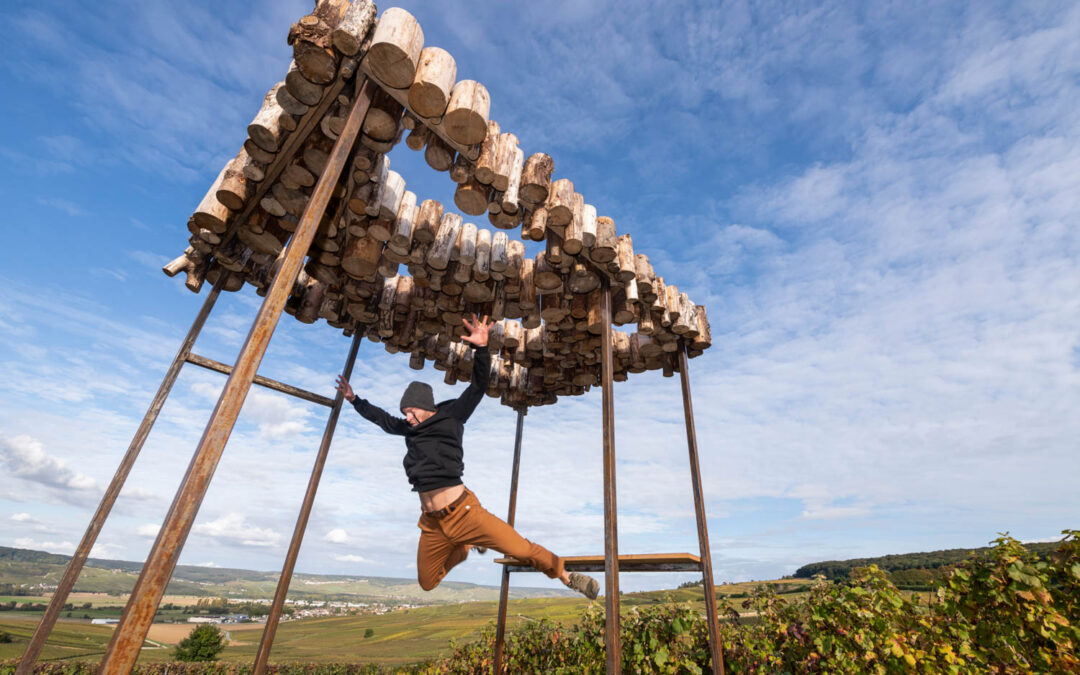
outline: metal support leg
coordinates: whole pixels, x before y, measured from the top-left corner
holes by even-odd
[[[370,105],[374,86],[369,80],[354,102],[343,130],[335,144],[285,253],[282,265],[271,284],[233,369],[210,418],[191,463],[146,561],[101,664],[100,675],[125,675],[131,671],[209,484],[281,314],[344,166],[357,138],[362,121]]]
[[[494,673],[498,675],[502,669],[502,663],[508,600],[508,593],[510,569],[508,565],[503,565],[495,643],[494,664]],[[513,528],[516,512],[516,502],[524,419],[526,413],[525,409],[518,409],[514,455],[513,460],[507,523]]]
[[[692,405],[686,350],[684,345],[679,351],[679,367],[689,453],[689,458],[699,542],[701,565],[710,643],[710,653],[712,664],[712,672],[717,675],[724,675],[722,647],[719,632],[716,600],[709,542],[700,473],[699,459]]]
[[[343,394],[339,391],[334,400],[300,511],[270,611],[259,646],[253,670],[253,675],[261,675],[265,672],[270,652],[307,524],[343,403]],[[350,379],[362,336],[357,333],[352,341],[343,373],[346,380]]]
[[[614,432],[613,375],[611,290],[608,278],[602,274],[602,317],[603,327],[601,335],[602,349],[601,374],[602,383],[604,506],[605,540],[605,593],[606,607],[605,640],[607,657],[606,670],[609,675],[617,675],[621,669],[620,608],[618,568],[617,516]]]
[[[175,382],[229,275],[221,274],[209,293],[183,341],[133,438],[84,535],[53,595],[48,606],[25,651],[16,670],[16,675],[29,675],[61,611],[132,468]]]

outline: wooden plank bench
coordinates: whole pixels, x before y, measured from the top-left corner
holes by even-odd
[[[697,572],[701,571],[700,557],[689,553],[653,553],[651,554],[623,554],[618,556],[618,572]],[[605,568],[605,559],[603,555],[591,555],[589,556],[568,556],[562,558],[566,571],[589,572],[603,572]],[[505,565],[508,572],[535,572],[535,569],[524,562],[512,557],[495,558],[494,563]]]

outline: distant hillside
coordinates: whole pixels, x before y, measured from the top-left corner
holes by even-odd
[[[951,549],[926,552],[887,555],[879,557],[817,562],[802,566],[793,574],[797,578],[809,578],[819,574],[830,580],[847,579],[853,569],[873,564],[889,573],[890,580],[900,588],[923,589],[936,579],[943,578],[948,569],[972,556],[986,557],[992,549],[988,546],[974,549]],[[1047,556],[1059,546],[1057,542],[1023,544],[1028,550],[1041,556]]]
[[[431,603],[498,600],[498,587],[459,582],[445,581],[433,592],[424,592],[413,578],[373,577],[295,573],[288,593],[291,599],[373,601],[399,600],[420,604]],[[280,572],[178,565],[166,594],[210,597],[251,598],[272,598]],[[62,575],[71,556],[0,546],[0,587],[23,588],[55,585]],[[75,591],[123,594],[130,592],[143,563],[90,558],[87,562],[75,586]],[[569,590],[511,586],[510,595],[516,598],[573,596]],[[497,579],[494,564],[491,576]]]

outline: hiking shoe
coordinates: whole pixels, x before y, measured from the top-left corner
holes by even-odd
[[[590,599],[596,600],[599,590],[599,585],[597,580],[589,576],[575,572],[571,572],[569,580],[569,587],[581,593]]]

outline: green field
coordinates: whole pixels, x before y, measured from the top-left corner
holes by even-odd
[[[469,602],[396,611],[381,615],[315,618],[284,622],[279,627],[271,660],[299,662],[352,662],[398,665],[427,660],[447,650],[451,641],[473,638],[496,617],[497,604],[490,602]],[[61,620],[42,654],[42,660],[77,658],[99,659],[114,628],[81,621]],[[582,598],[511,599],[507,622],[512,626],[525,621],[547,618],[566,624],[575,622],[589,602]],[[15,642],[0,645],[0,660],[19,657],[36,624],[38,615],[22,612],[2,612],[0,616],[0,631],[7,631]],[[692,603],[699,612],[704,613],[704,599],[700,586],[673,590],[624,594],[621,606],[624,613],[636,607],[671,601]],[[806,580],[780,580],[725,585],[717,588],[721,611],[729,605],[741,610],[741,603],[747,593],[763,582],[791,598],[803,595]],[[252,661],[262,632],[261,623],[236,626],[224,626],[234,641],[222,654],[223,660]],[[171,661],[171,648],[145,648],[140,659],[144,661]],[[368,628],[375,633],[369,638],[363,637]]]

